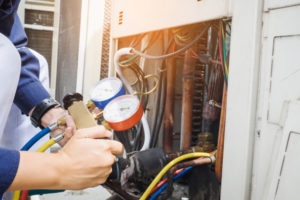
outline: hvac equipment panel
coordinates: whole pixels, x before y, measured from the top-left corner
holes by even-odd
[[[146,32],[180,26],[210,20],[222,18],[230,15],[229,8],[230,0],[113,0],[112,9],[112,37],[116,38],[133,35]]]

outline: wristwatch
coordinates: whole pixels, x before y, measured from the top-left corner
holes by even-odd
[[[41,119],[46,112],[55,107],[60,106],[60,104],[55,100],[51,98],[47,99],[45,99],[42,101],[37,105],[35,107],[30,118],[33,125],[33,126],[38,127],[42,128],[41,129],[45,128],[41,125]]]

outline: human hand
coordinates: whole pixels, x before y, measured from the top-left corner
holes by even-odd
[[[8,190],[49,189],[67,189],[76,190],[96,186],[105,182],[112,170],[111,166],[115,161],[115,155],[122,153],[124,148],[121,143],[112,140],[98,139],[99,138],[109,138],[113,135],[102,126],[98,126],[90,128],[78,130],[65,146],[63,148],[61,152],[53,154],[22,151],[20,153],[20,160],[18,170],[14,180]],[[73,131],[71,127],[67,127],[66,132]]]
[[[116,159],[115,155],[122,153],[124,149],[122,144],[116,141],[111,140],[99,139],[100,138],[109,138],[113,135],[109,131],[102,126],[97,126],[95,127],[78,130],[74,135],[64,147],[61,152],[57,153],[62,165],[58,170],[61,178],[59,184],[61,188],[68,189],[81,189],[96,186],[105,182],[112,170],[111,166],[112,166]],[[71,128],[67,128],[66,131],[70,131]]]
[[[49,110],[49,111],[45,113],[41,119],[41,123],[43,127],[46,127],[56,122],[60,119],[64,117],[66,121],[66,124],[58,127],[50,133],[51,137],[53,137],[63,132],[65,132],[64,139],[59,142],[60,146],[64,146],[73,135],[74,132],[76,128],[76,127],[72,118],[67,112],[67,111],[60,107],[56,107]],[[73,131],[65,131],[66,128],[71,128]]]

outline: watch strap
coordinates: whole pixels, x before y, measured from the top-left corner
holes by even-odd
[[[44,128],[41,124],[41,119],[46,112],[55,107],[60,105],[57,101],[51,98],[47,99],[45,99],[42,101],[37,105],[35,107],[30,118],[32,123],[35,127],[39,127],[43,129]]]

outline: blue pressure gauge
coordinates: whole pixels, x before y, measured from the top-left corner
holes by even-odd
[[[113,77],[109,77],[111,78],[106,78],[99,81],[92,90],[91,95],[90,94],[91,99],[98,108],[103,109],[104,109],[107,104],[112,100],[119,96],[124,95],[126,94],[125,89],[120,79]]]

